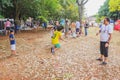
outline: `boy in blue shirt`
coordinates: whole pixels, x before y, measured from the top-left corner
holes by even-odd
[[[10,34],[9,37],[11,50],[12,55],[16,55],[16,43],[15,39],[14,32],[13,30],[10,30]]]

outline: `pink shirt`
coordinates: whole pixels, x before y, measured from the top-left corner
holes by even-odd
[[[11,27],[11,23],[12,22],[8,21],[5,23],[5,27]]]

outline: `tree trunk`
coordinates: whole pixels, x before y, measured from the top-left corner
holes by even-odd
[[[77,7],[79,7],[79,16],[80,28],[80,32],[83,33],[82,30],[82,26],[83,28],[82,24],[83,12],[83,5]]]
[[[21,7],[16,0],[13,0],[13,4],[15,8],[15,20],[19,20],[20,13]]]
[[[84,5],[89,1],[87,0],[76,0],[76,1],[78,5],[79,11],[79,13],[80,25],[81,23],[80,27],[82,30],[82,23],[83,11]]]
[[[83,13],[83,6],[79,6],[79,19],[81,25],[82,23]],[[82,25],[80,26],[82,29]]]

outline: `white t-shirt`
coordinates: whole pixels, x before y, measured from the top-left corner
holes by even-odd
[[[109,33],[112,33],[113,32],[113,28],[110,24],[108,25],[102,25],[100,29],[101,31],[100,37],[100,41],[105,42],[107,42],[109,38]]]
[[[76,28],[80,28],[80,22],[78,20],[76,23]]]

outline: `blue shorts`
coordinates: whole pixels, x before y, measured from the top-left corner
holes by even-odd
[[[56,49],[57,48],[60,48],[61,46],[59,43],[54,45]]]

